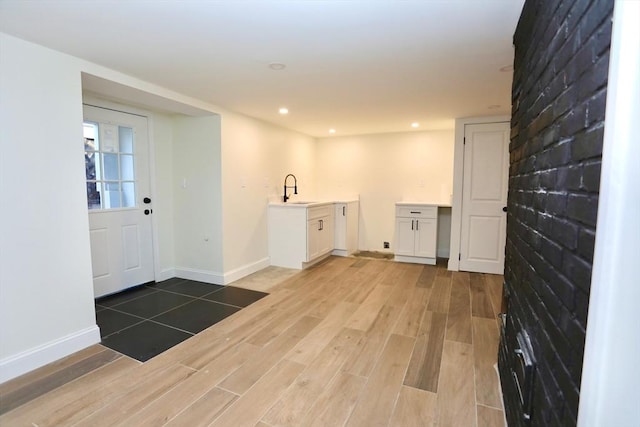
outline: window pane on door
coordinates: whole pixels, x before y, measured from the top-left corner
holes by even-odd
[[[101,197],[100,184],[93,181],[87,181],[87,189],[88,209],[101,209]]]
[[[134,181],[134,170],[133,155],[121,154],[120,156],[121,178],[124,181]]]
[[[134,182],[122,182],[122,207],[135,207],[135,186]]]
[[[121,201],[120,182],[104,182],[104,189],[103,208],[106,209],[117,208],[121,207]]]
[[[88,207],[90,210],[101,209],[127,208],[136,207],[134,143],[134,133],[132,128],[110,124],[90,122],[83,122],[85,161],[85,169]]]
[[[101,184],[95,180],[100,180],[100,173],[101,169],[100,164],[99,141],[98,136],[99,132],[97,123],[85,122],[83,125],[84,147],[85,153],[85,162],[86,188],[88,204],[89,209],[101,209]]]
[[[133,153],[133,130],[128,127],[119,126],[118,131],[120,147],[120,152],[125,153]]]

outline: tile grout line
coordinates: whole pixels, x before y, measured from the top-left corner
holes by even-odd
[[[101,337],[101,340],[105,339],[117,333],[124,331],[145,321],[151,321],[157,324],[164,326],[187,333],[191,335],[196,335],[192,332],[189,332],[168,324],[153,320],[157,317],[184,306],[198,300],[229,307],[238,308],[238,312],[259,300],[254,301],[246,306],[238,306],[231,304],[218,301],[209,300],[203,297],[220,291],[221,289],[212,292],[199,297],[160,289],[152,293],[140,297],[125,301],[112,307],[103,306],[105,310],[109,310],[141,319],[141,321],[128,326]],[[169,309],[149,317],[145,317],[135,314],[114,308],[122,304],[132,301],[140,299],[159,292],[165,292],[170,294],[183,296],[191,298],[193,299],[191,300],[175,306]],[[267,293],[263,298],[268,295]]]

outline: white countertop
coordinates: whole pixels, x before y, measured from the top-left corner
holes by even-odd
[[[287,202],[269,202],[269,206],[283,207],[298,208],[305,208],[324,205],[329,204],[333,204],[336,202],[330,201],[289,201]]]
[[[394,203],[398,206],[418,205],[425,206],[449,207],[451,207],[451,203],[439,202],[434,202],[414,201],[403,201]]]
[[[290,207],[294,208],[297,207],[301,207],[305,208],[329,204],[343,203],[358,202],[358,199],[352,199],[328,200],[316,201],[318,200],[305,201],[304,199],[299,201],[294,199],[289,201],[285,203],[280,201],[274,202],[269,202],[269,206]]]

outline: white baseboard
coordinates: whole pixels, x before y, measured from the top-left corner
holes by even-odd
[[[260,260],[243,266],[226,273],[224,273],[224,284],[226,285],[247,276],[265,268],[270,265],[270,259],[271,258],[267,257]]]
[[[213,284],[222,285],[224,284],[224,276],[222,273],[205,270],[201,270],[183,267],[176,267],[174,270],[175,275],[173,276],[179,278],[197,281]]]
[[[270,265],[270,259],[267,257],[257,261],[240,267],[226,273],[215,272],[206,270],[201,270],[184,267],[177,267],[173,269],[168,269],[161,272],[162,281],[174,277],[191,280],[220,285],[226,285],[267,267]]]
[[[303,262],[302,265],[303,269],[305,269],[319,263],[332,255],[332,252],[328,252],[316,258],[311,261],[307,262]]]
[[[33,348],[0,360],[0,384],[38,368],[95,344],[101,342],[99,329],[97,325],[92,326]]]
[[[176,272],[174,268],[169,268],[171,269],[166,269],[159,272],[155,279],[156,282],[160,282],[166,280],[176,277]]]
[[[431,258],[417,257],[409,256],[395,255],[394,260],[398,262],[413,263],[418,264],[435,265],[436,263],[436,258]]]

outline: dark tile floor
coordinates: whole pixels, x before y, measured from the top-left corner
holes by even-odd
[[[144,285],[96,300],[96,309],[97,323],[100,328],[103,345],[140,361],[144,362],[238,311],[268,294],[236,287],[215,285],[183,279],[174,278],[163,282]]]

